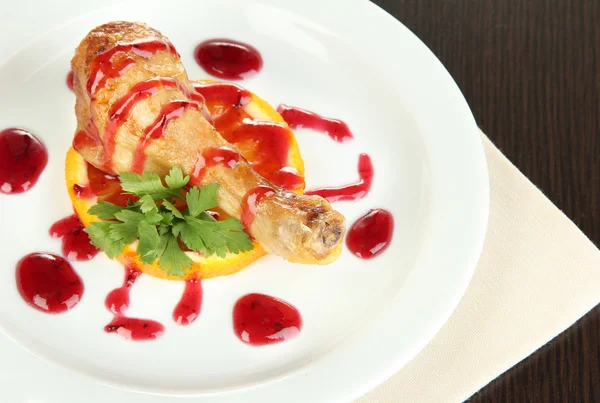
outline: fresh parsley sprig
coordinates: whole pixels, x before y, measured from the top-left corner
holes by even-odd
[[[195,186],[186,191],[185,187],[190,180],[189,176],[184,176],[180,167],[173,167],[165,178],[163,183],[158,175],[147,172],[142,175],[128,171],[120,174],[121,186],[124,191],[139,198],[136,202],[131,201],[124,207],[102,201],[90,208],[89,213],[103,220],[91,224],[86,230],[93,244],[112,258],[119,256],[125,246],[139,239],[137,252],[143,262],[150,264],[158,260],[159,266],[169,274],[179,276],[185,274],[185,270],[191,267],[191,260],[180,247],[180,241],[192,250],[201,252],[205,257],[214,254],[222,258],[229,252],[235,254],[253,249],[252,241],[240,221],[234,218],[217,221],[205,211],[218,205],[216,199],[218,184],[210,184],[199,187]],[[186,203],[186,208],[179,209],[176,205]]]

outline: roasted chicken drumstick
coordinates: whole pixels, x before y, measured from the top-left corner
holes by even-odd
[[[344,217],[332,208],[326,200],[317,196],[303,196],[278,188],[254,171],[242,156],[229,164],[208,165],[204,157],[207,150],[226,149],[237,151],[236,147],[224,140],[212,125],[201,96],[195,93],[177,52],[165,36],[144,24],[127,22],[112,22],[93,29],[80,43],[71,62],[74,75],[75,108],[78,126],[73,146],[89,163],[107,172],[115,174],[126,171],[150,171],[164,177],[173,166],[180,166],[185,174],[189,174],[194,184],[219,183],[218,204],[227,214],[241,219],[249,233],[268,251],[293,262],[327,264],[339,257],[345,229]]]

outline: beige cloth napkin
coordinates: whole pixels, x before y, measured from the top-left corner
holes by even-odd
[[[431,342],[415,359],[385,383],[360,399],[355,403],[394,402],[461,402],[566,329],[600,302],[600,252],[563,213],[558,210],[530,181],[517,170],[486,137],[482,135],[489,168],[491,195],[489,226],[483,253],[473,278],[461,302],[449,320]]]

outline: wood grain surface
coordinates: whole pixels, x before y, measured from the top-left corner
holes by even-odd
[[[480,127],[511,161],[559,207],[596,245],[600,246],[600,0],[372,0],[398,19],[418,36],[444,64],[463,92]],[[493,402],[600,402],[600,305],[558,337],[484,388],[468,401],[474,403]]]

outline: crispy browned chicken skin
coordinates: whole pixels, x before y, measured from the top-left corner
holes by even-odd
[[[178,54],[165,36],[144,24],[128,22],[111,22],[94,29],[85,37],[76,50],[71,63],[74,74],[75,109],[78,125],[74,145],[78,152],[92,165],[115,174],[131,170],[137,153],[136,148],[147,127],[153,124],[165,106],[176,101],[185,106],[181,115],[165,124],[161,136],[148,142],[142,164],[143,171],[151,171],[164,177],[173,166],[179,165],[186,174],[193,174],[196,162],[207,147],[229,147],[237,151],[236,147],[224,140],[207,119],[206,109],[194,92]],[[344,217],[332,208],[326,200],[317,196],[301,196],[278,188],[254,171],[242,157],[233,169],[219,164],[206,169],[204,175],[196,181],[202,183],[219,183],[218,204],[229,215],[239,218],[247,197],[258,186],[272,187],[275,191],[257,203],[253,220],[247,229],[266,250],[293,262],[328,264],[340,255],[345,228]],[[160,81],[141,99],[134,104],[123,101],[134,86],[143,87],[147,81]]]

